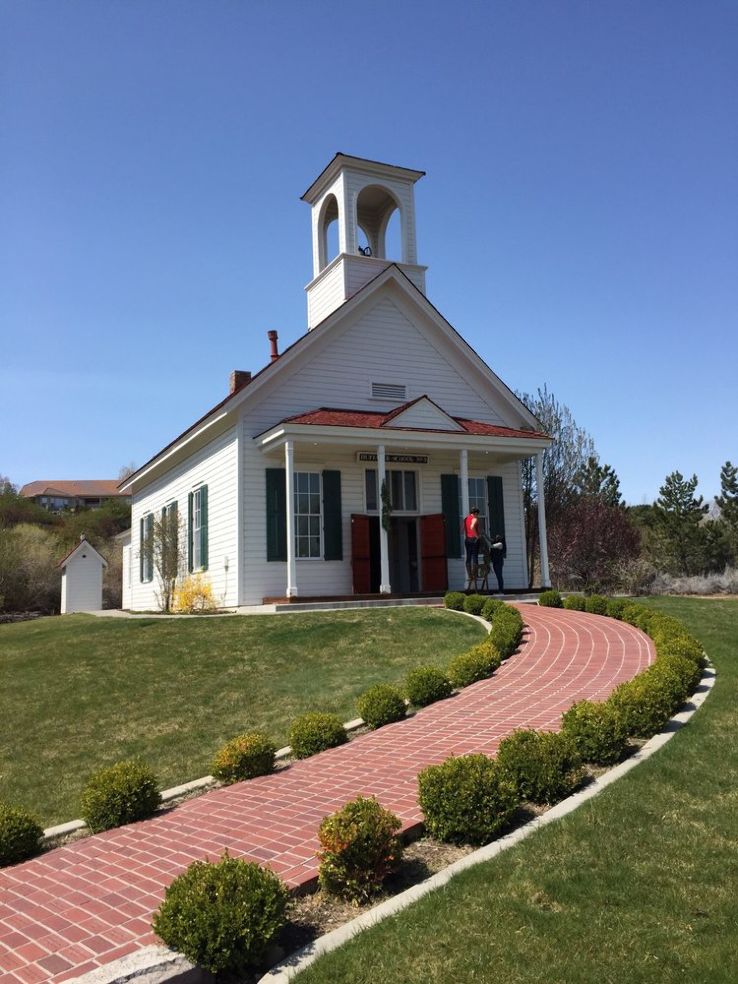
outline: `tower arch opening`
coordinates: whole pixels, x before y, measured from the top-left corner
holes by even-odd
[[[321,271],[339,254],[340,245],[339,222],[339,208],[336,196],[332,193],[327,195],[321,207],[318,224],[319,267]]]
[[[356,199],[356,220],[357,230],[363,230],[372,255],[381,259],[393,259],[404,262],[404,252],[402,248],[403,218],[402,206],[394,194],[382,185],[372,184],[363,187]],[[392,227],[392,237],[388,239],[387,234],[390,223]],[[392,253],[388,253],[388,246],[391,242]]]

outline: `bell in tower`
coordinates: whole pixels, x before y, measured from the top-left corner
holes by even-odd
[[[417,265],[414,186],[425,172],[380,163],[338,153],[301,198],[312,207],[313,279],[306,289],[308,298],[308,328],[312,329],[393,261],[424,294],[426,267]],[[387,253],[387,228],[396,213],[400,217],[400,258],[388,258]],[[329,259],[329,228],[334,221],[337,225],[337,255]]]

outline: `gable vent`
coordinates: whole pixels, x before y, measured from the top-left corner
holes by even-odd
[[[372,382],[371,387],[371,394],[373,398],[397,401],[404,401],[406,398],[406,385],[377,382]]]

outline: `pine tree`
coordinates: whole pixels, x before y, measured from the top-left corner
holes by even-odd
[[[715,498],[720,511],[719,523],[723,526],[726,538],[728,542],[733,564],[738,564],[738,467],[734,466],[729,460],[722,466],[720,475],[721,485],[721,494]]]
[[[664,484],[659,491],[659,497],[654,505],[654,517],[660,563],[670,572],[678,576],[688,576],[702,572],[705,565],[705,538],[701,523],[709,508],[701,496],[695,496],[698,480],[696,474],[687,480],[678,470],[667,476]]]
[[[619,477],[609,464],[601,465],[596,455],[590,455],[585,463],[579,470],[575,479],[575,485],[579,494],[598,498],[607,505],[614,506],[622,505]]]

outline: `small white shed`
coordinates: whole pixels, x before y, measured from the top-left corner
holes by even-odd
[[[82,536],[79,544],[58,564],[62,571],[61,598],[61,613],[88,612],[102,610],[103,571],[108,565],[106,559]]]

